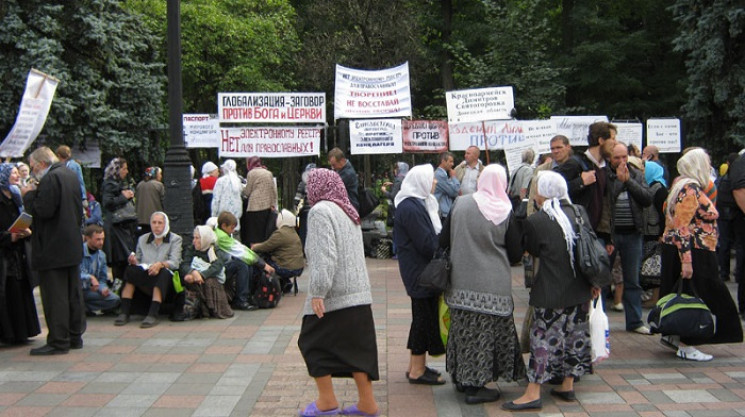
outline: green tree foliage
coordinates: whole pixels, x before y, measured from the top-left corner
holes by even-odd
[[[138,149],[141,158],[147,160],[152,152],[148,132],[157,127],[161,119],[164,88],[163,64],[156,59],[156,40],[138,18],[123,11],[116,0],[79,0],[73,1],[9,0],[4,2],[2,20],[0,27],[0,48],[3,58],[0,62],[0,73],[4,87],[0,92],[0,132],[7,133],[14,122],[29,69],[36,68],[60,80],[43,133],[51,144],[62,143],[84,147],[88,140],[98,140],[104,156],[123,155],[133,149]]]
[[[721,0],[677,0],[673,8],[675,19],[680,25],[679,33],[675,40],[675,48],[686,55],[686,69],[690,80],[687,88],[688,100],[683,108],[688,134],[689,143],[701,144],[721,157],[745,145],[745,8],[741,1]]]

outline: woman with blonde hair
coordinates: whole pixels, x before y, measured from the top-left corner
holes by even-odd
[[[678,280],[683,279],[684,288],[692,286],[716,317],[715,335],[711,338],[705,339],[683,338],[674,335],[664,336],[661,341],[663,345],[676,349],[677,358],[695,361],[709,361],[713,359],[712,355],[701,352],[693,346],[704,344],[739,343],[743,341],[743,331],[736,307],[726,286],[717,276],[718,264],[716,253],[716,247],[718,238],[717,221],[719,214],[710,198],[706,195],[705,190],[710,181],[710,158],[702,148],[695,148],[687,151],[678,161],[677,168],[680,175],[674,182],[668,195],[665,215],[666,219],[663,237],[660,298],[675,291]]]

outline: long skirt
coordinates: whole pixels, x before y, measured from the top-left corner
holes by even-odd
[[[681,342],[687,345],[693,345],[731,343],[739,343],[743,341],[743,330],[737,308],[725,283],[719,278],[717,257],[714,251],[693,248],[691,253],[692,259],[693,274],[691,281],[698,295],[705,303],[716,317],[716,325],[714,337],[706,339],[681,338]],[[681,264],[677,247],[673,245],[664,244],[662,250],[662,258],[660,298],[675,290],[676,284],[680,278]]]
[[[530,347],[531,353],[528,368],[528,381],[541,384],[555,378],[575,377],[592,372],[591,355],[591,346],[588,317],[589,311],[589,302],[561,309],[552,309],[535,307],[533,322],[530,335]]]
[[[233,317],[234,313],[230,306],[224,287],[215,277],[206,278],[202,285],[196,284],[187,284],[187,289],[195,293],[200,302],[201,315],[204,317],[212,317],[222,319]]]
[[[500,378],[508,382],[526,378],[525,364],[520,351],[520,346],[513,316],[498,316],[451,308],[451,323],[449,331],[447,347],[447,370],[451,375],[453,380],[466,386],[481,387]]]
[[[11,276],[5,276],[0,281],[4,286],[0,292],[0,342],[11,344],[25,343],[28,338],[38,335],[41,331],[37,313],[33,291],[28,279]]]
[[[305,361],[310,377],[321,377],[329,375],[333,377],[351,377],[353,372],[363,372],[368,374],[371,381],[379,380],[378,359],[375,328],[371,305],[361,305],[325,313],[323,317],[319,319],[316,315],[305,315],[302,322],[298,345]]]
[[[104,250],[109,267],[110,266],[127,262],[129,256],[135,249],[135,237],[136,222],[128,222],[116,224],[106,221],[104,224],[106,236],[104,243]],[[121,278],[119,275],[117,278]]]
[[[432,356],[436,356],[444,354],[446,350],[441,339],[438,319],[439,303],[439,296],[424,298],[411,298],[412,312],[412,321],[408,338],[407,347],[413,355],[421,355],[428,353]]]
[[[269,209],[258,211],[251,211],[244,213],[241,219],[241,239],[242,243],[248,246],[254,243],[260,243],[266,241],[276,228],[276,214]]]

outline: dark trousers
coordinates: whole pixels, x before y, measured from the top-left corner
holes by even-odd
[[[737,295],[737,300],[740,314],[745,313],[745,264],[741,268],[736,268],[735,275],[735,280],[738,284]],[[735,237],[735,246],[739,245],[745,249],[745,217],[741,215],[736,215],[732,223],[733,227],[733,233]]]
[[[48,329],[47,344],[58,349],[69,349],[71,339],[80,339],[86,328],[84,303],[80,278],[79,266],[39,271],[40,277],[40,289],[44,313]]]
[[[729,280],[731,269],[731,248],[735,249],[736,268],[735,273],[736,281],[738,276],[742,274],[743,263],[745,262],[745,249],[736,234],[737,220],[733,218],[732,213],[725,216],[721,216],[725,210],[731,211],[731,208],[724,208],[720,214],[720,218],[717,222],[719,230],[719,238],[717,248],[717,254],[719,266],[719,276],[725,281]],[[740,229],[739,233],[744,232]]]

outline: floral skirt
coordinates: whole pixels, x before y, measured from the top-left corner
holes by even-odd
[[[451,308],[451,324],[448,337],[446,362],[448,371],[451,375],[453,380],[467,386],[481,387],[490,382],[497,381],[500,377],[507,382],[524,379],[526,375],[525,364],[520,351],[520,346],[513,316],[498,316]]]
[[[531,353],[528,369],[528,381],[542,384],[554,378],[563,378],[569,376],[580,376],[586,373],[592,373],[591,354],[591,346],[588,317],[589,309],[589,302],[561,309],[534,308],[534,317],[530,333],[530,349]]]

